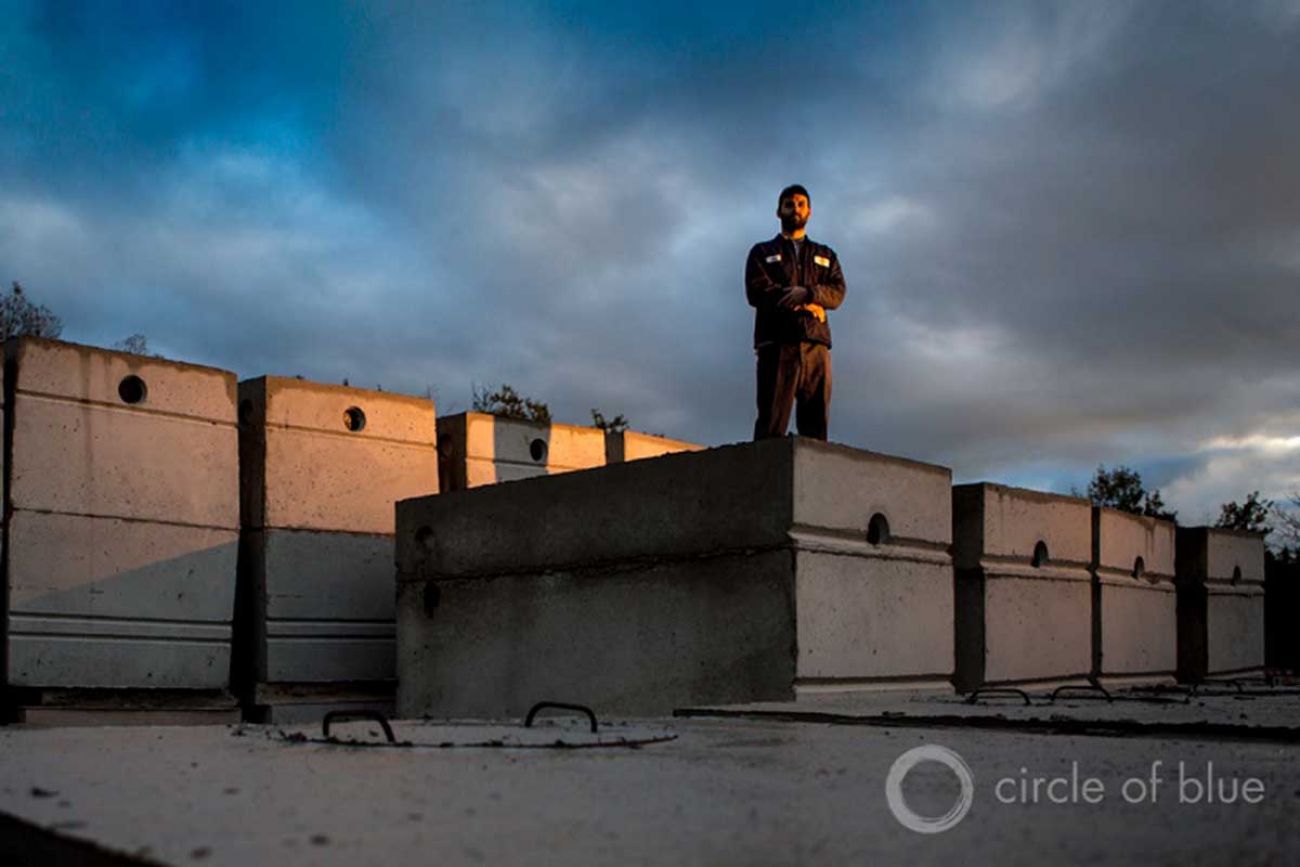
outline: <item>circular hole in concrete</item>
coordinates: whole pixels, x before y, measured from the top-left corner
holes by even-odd
[[[358,432],[365,428],[366,421],[366,417],[361,408],[354,406],[344,410],[344,425],[348,431]]]
[[[1239,583],[1242,579],[1242,571],[1239,565],[1234,567],[1231,580],[1233,584]]]
[[[128,404],[137,404],[143,402],[147,395],[147,386],[141,378],[133,374],[125,377],[119,382],[118,392],[122,401]]]
[[[868,524],[866,536],[868,543],[872,545],[879,545],[888,541],[890,537],[890,531],[888,522],[885,516],[881,513],[876,513],[871,518]]]
[[[1048,547],[1044,541],[1040,540],[1035,544],[1032,560],[1032,565],[1036,568],[1041,567],[1047,563],[1049,558]]]
[[[548,451],[548,445],[542,438],[536,438],[531,441],[529,448],[530,454],[534,461],[541,462],[546,460]]]
[[[1144,559],[1140,556],[1135,559],[1133,568],[1131,573],[1133,578],[1138,579],[1144,577],[1145,569]]]

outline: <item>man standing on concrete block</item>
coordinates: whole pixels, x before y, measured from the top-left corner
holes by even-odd
[[[753,439],[785,436],[792,406],[797,400],[796,427],[799,435],[826,440],[832,384],[830,352],[831,338],[826,311],[840,306],[846,290],[841,268],[834,250],[805,237],[805,226],[811,214],[810,196],[802,185],[791,185],[781,191],[776,212],[783,230],[774,239],[754,245],[747,258],[745,280],[748,303],[756,309],[754,343],[757,360],[757,415]]]

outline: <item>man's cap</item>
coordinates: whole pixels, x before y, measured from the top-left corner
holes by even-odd
[[[799,184],[793,184],[784,188],[781,192],[778,198],[778,208],[788,198],[794,195],[799,194],[803,195],[811,203],[811,197],[805,187]]]

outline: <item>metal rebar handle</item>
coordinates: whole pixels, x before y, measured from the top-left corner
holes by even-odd
[[[1109,691],[1099,684],[1094,683],[1092,684],[1068,684],[1057,687],[1051,694],[1049,700],[1054,703],[1058,696],[1068,691],[1074,691],[1086,693],[1100,693],[1103,698],[1108,702],[1113,702],[1113,697]]]
[[[534,705],[529,711],[525,719],[524,727],[531,727],[534,720],[539,711],[547,708],[573,711],[587,716],[590,723],[590,732],[597,733],[597,719],[594,713],[590,708],[581,705],[546,701],[542,701]]]
[[[322,731],[324,739],[330,738],[330,727],[332,722],[348,719],[357,720],[370,720],[378,723],[381,727],[389,744],[396,744],[396,738],[389,722],[383,714],[378,711],[370,710],[337,710],[326,713],[322,721]]]
[[[1017,697],[1021,698],[1026,706],[1031,706],[1032,703],[1029,696],[1024,690],[1011,687],[983,687],[975,690],[967,697],[965,703],[973,705],[981,695],[986,696],[996,696]]]

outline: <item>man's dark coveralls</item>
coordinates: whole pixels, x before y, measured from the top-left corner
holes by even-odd
[[[794,241],[779,234],[775,239],[755,244],[746,261],[746,293],[749,304],[755,308],[754,344],[757,357],[757,416],[753,439],[785,436],[792,405],[797,399],[796,428],[800,435],[826,440],[827,436],[832,381],[830,356],[831,336],[828,322],[807,307],[814,304],[828,311],[840,306],[846,290],[841,268],[834,250],[805,237],[797,256]],[[776,303],[791,286],[805,286],[812,292],[806,303],[795,309],[784,309]]]

